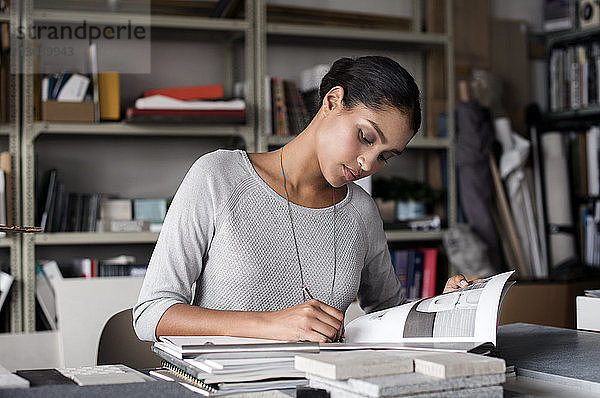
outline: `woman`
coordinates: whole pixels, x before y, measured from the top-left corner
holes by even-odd
[[[410,74],[392,59],[370,56],[354,59],[344,58],[336,61],[320,84],[320,109],[305,130],[281,149],[273,152],[248,154],[242,151],[216,151],[200,157],[187,173],[173,200],[151,259],[138,302],[134,309],[134,326],[140,340],[153,340],[162,335],[225,335],[289,340],[334,341],[342,337],[344,312],[357,294],[364,311],[371,312],[402,304],[405,300],[392,266],[381,219],[372,198],[352,181],[375,173],[391,158],[400,154],[420,127],[421,119],[418,87]],[[468,284],[461,275],[448,279],[446,291]]]

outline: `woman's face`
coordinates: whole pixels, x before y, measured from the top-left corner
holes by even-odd
[[[343,109],[343,106],[331,109],[326,113],[320,136],[318,154],[319,164],[324,177],[333,187],[339,187],[347,183],[373,174],[381,168],[391,158],[400,154],[405,148],[412,136],[407,115],[392,107],[385,107],[381,110],[372,110],[363,105],[359,105],[351,109]]]

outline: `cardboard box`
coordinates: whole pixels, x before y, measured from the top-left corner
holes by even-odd
[[[56,122],[94,122],[94,104],[92,101],[74,102],[47,101],[42,103],[42,120]]]
[[[577,329],[587,330],[600,332],[600,298],[583,296],[578,296],[576,299]]]

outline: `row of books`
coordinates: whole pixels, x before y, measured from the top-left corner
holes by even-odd
[[[136,199],[118,198],[111,198],[99,193],[84,193],[68,192],[63,181],[58,178],[58,172],[55,168],[46,173],[43,183],[38,189],[37,201],[38,205],[36,219],[43,232],[131,232],[158,231],[166,214],[169,200],[162,198],[140,198]]]
[[[598,81],[600,66],[600,42],[589,42],[589,43],[556,48],[552,48],[549,59],[550,89],[550,110],[554,112],[561,111],[583,109],[600,105],[600,85]]]
[[[306,105],[302,96],[295,82],[291,80],[285,80],[279,77],[274,77],[270,78],[266,78],[266,100],[268,103],[270,97],[271,106],[265,106],[266,120],[271,122],[271,126],[268,121],[266,134],[270,134],[283,136],[299,134],[309,123],[309,116]]]
[[[316,65],[300,72],[298,85],[295,81],[276,77],[265,77],[265,97],[264,110],[266,123],[264,134],[285,136],[298,134],[306,127],[319,108],[319,88],[321,80],[329,69],[329,65]]]
[[[578,220],[580,239],[580,255],[586,265],[598,268],[600,268],[600,234],[599,230],[600,222],[600,199],[593,201],[594,205],[581,205],[579,209],[579,220]]]
[[[147,269],[147,264],[136,264],[136,257],[130,256],[122,255],[117,257],[101,260],[94,258],[87,258],[73,259],[70,271],[70,276],[87,278],[104,277],[127,276],[144,277]]]
[[[568,157],[570,176],[570,188],[576,199],[577,215],[576,225],[578,233],[579,256],[586,265],[600,267],[600,235],[597,230],[600,222],[600,128],[595,126],[584,132],[572,132],[565,138],[569,150]]]
[[[436,291],[437,250],[434,248],[420,248],[408,250],[398,249],[389,251],[396,275],[401,283],[404,295],[410,300],[414,300],[434,296]]]
[[[146,90],[141,98],[136,99],[135,106],[126,109],[126,121],[133,123],[186,123],[209,124],[244,124],[246,120],[246,105],[244,100],[239,98],[225,99],[222,85],[207,85],[203,86],[191,86]]]
[[[600,194],[600,166],[598,152],[600,148],[600,128],[594,127],[586,132],[571,132],[568,136],[569,160],[569,164],[571,180],[571,190],[575,195],[584,196],[592,196]]]

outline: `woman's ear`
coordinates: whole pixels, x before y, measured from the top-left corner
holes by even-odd
[[[331,88],[328,93],[324,96],[322,105],[322,109],[326,114],[337,109],[339,110],[343,107],[344,89],[340,86],[336,86]]]

